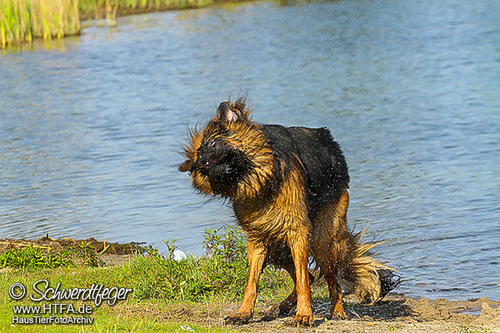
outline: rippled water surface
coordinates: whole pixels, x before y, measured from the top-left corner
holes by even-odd
[[[120,19],[116,29],[89,25],[82,36],[51,43],[37,42],[31,50],[5,50],[0,58],[0,238],[75,237],[94,237],[111,241],[143,241],[163,247],[163,239],[174,238],[183,250],[202,255],[202,230],[234,222],[230,209],[221,203],[193,193],[187,175],[176,171],[182,160],[180,153],[189,128],[207,121],[220,101],[247,92],[256,122],[329,127],[345,151],[351,175],[349,222],[359,230],[369,224],[368,238],[388,240],[377,248],[379,257],[402,272],[405,279],[399,290],[407,295],[454,299],[485,297],[500,300],[500,19],[500,8],[495,0],[449,0],[437,1],[355,0],[284,6],[271,2],[253,2],[196,10],[139,15]]]

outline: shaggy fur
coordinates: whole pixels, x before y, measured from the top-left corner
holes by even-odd
[[[368,254],[368,250],[375,245],[361,243],[361,234],[354,234],[347,229],[346,216],[349,200],[348,188],[349,178],[347,165],[341,149],[326,128],[285,127],[278,125],[262,125],[252,122],[244,100],[240,99],[233,104],[229,102],[221,103],[214,118],[200,131],[196,130],[190,134],[190,143],[185,149],[186,160],[178,169],[183,172],[190,172],[193,186],[202,193],[227,198],[232,202],[237,221],[248,237],[249,275],[241,306],[237,312],[226,318],[227,323],[245,323],[252,317],[256,296],[259,276],[266,264],[271,264],[283,268],[289,272],[295,284],[295,290],[284,301],[270,308],[265,317],[270,318],[286,314],[296,305],[297,309],[294,324],[313,325],[310,285],[315,278],[308,270],[308,258],[312,257],[329,287],[332,306],[331,315],[336,318],[347,318],[342,303],[341,285],[355,292],[364,302],[372,304],[378,301],[398,284],[393,279],[392,269],[379,263]]]

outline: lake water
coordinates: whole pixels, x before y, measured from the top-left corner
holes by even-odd
[[[163,239],[176,238],[180,249],[201,256],[203,229],[235,223],[229,206],[194,193],[190,186],[188,175],[176,171],[189,128],[203,124],[213,115],[219,102],[244,93],[254,111],[254,121],[287,125],[328,126],[344,150],[351,172],[349,223],[358,230],[369,224],[367,239],[386,240],[377,250],[378,257],[403,273],[404,281],[398,290],[406,295],[432,298],[465,299],[486,296],[500,301],[500,19],[500,7],[496,0],[449,0],[437,1],[361,0],[281,5],[274,2],[251,2],[194,10],[139,15],[119,19],[116,29],[87,24],[82,36],[49,43],[38,41],[31,49],[2,51],[0,66],[0,238],[71,237],[154,243],[164,251]]]

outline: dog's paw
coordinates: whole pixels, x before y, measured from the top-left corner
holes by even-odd
[[[270,306],[265,312],[262,318],[263,321],[271,321],[279,317],[280,315],[280,311],[279,304],[275,304],[275,305]]]
[[[252,316],[248,313],[243,313],[237,312],[235,313],[230,315],[225,318],[225,322],[226,324],[230,324],[239,325],[248,323]]]
[[[295,315],[293,322],[293,326],[298,326],[296,325],[303,326],[314,326],[314,323],[312,315],[308,314],[304,315],[298,314]]]
[[[347,313],[342,309],[343,310],[338,310],[334,311],[334,309],[331,313],[331,319],[345,320],[349,319],[349,317]]]
[[[289,314],[293,306],[289,302],[285,301],[281,302],[281,303],[270,306],[265,312],[263,318],[262,316],[262,320],[266,321],[270,321],[282,316],[285,316]]]

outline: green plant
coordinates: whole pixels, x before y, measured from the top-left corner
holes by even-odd
[[[73,253],[76,258],[82,258],[85,266],[94,267],[100,267],[105,266],[105,262],[101,259],[96,251],[94,246],[87,244],[82,241],[78,246],[78,247],[72,250]],[[105,252],[107,248],[105,248],[101,253]]]
[[[206,252],[206,256],[216,256],[221,257],[224,261],[245,260],[246,258],[246,243],[244,235],[236,227],[230,226],[226,226],[216,229],[213,228],[205,229],[204,236],[203,246]]]
[[[0,254],[0,268],[25,268],[29,269],[40,268],[53,268],[67,266],[74,266],[74,264],[69,253],[67,252],[58,252],[45,254],[39,247],[35,247],[31,243],[27,248],[19,249],[15,248],[4,252]]]
[[[174,301],[187,301],[200,302],[213,297],[222,296],[229,300],[238,300],[243,293],[248,273],[248,264],[246,258],[246,243],[243,234],[236,228],[227,226],[219,229],[207,229],[204,234],[203,246],[206,252],[204,256],[197,258],[189,255],[186,260],[175,261],[173,254],[176,248],[175,240],[166,241],[168,253],[164,255],[159,253],[158,249],[151,246],[146,248],[146,254],[133,261],[130,268],[133,272],[133,276],[137,279],[137,286],[134,290],[135,296],[140,299],[149,298],[164,298]],[[263,289],[276,295],[276,290],[292,289],[291,280],[283,271],[270,268],[266,268],[261,278],[260,285]]]
[[[15,268],[38,269],[64,267],[75,267],[75,261],[82,260],[84,266],[93,267],[100,267],[105,266],[105,262],[98,256],[106,251],[107,247],[100,253],[97,253],[92,245],[82,242],[77,248],[65,249],[51,252],[43,251],[43,247],[32,245],[22,248],[13,248],[0,254],[0,268]]]
[[[69,35],[74,35],[80,33],[80,20],[79,15],[78,0],[54,0],[46,1],[24,0],[0,0],[0,40],[2,48],[8,45],[17,43],[30,42],[35,38],[42,38],[46,39],[59,38]]]
[[[388,325],[388,329],[391,331],[394,331],[400,329],[404,328],[403,327],[402,325],[398,325],[394,326],[390,325],[389,327]]]
[[[463,324],[460,324],[459,333],[489,333],[492,331],[488,328],[485,328],[472,330],[467,326]]]
[[[0,0],[0,39],[1,49],[9,45],[30,42],[35,38],[50,39],[79,34],[81,29],[80,20],[87,19],[106,19],[107,24],[113,26],[117,24],[117,16],[136,13],[193,8],[198,8],[215,4],[220,0],[42,0]]]

